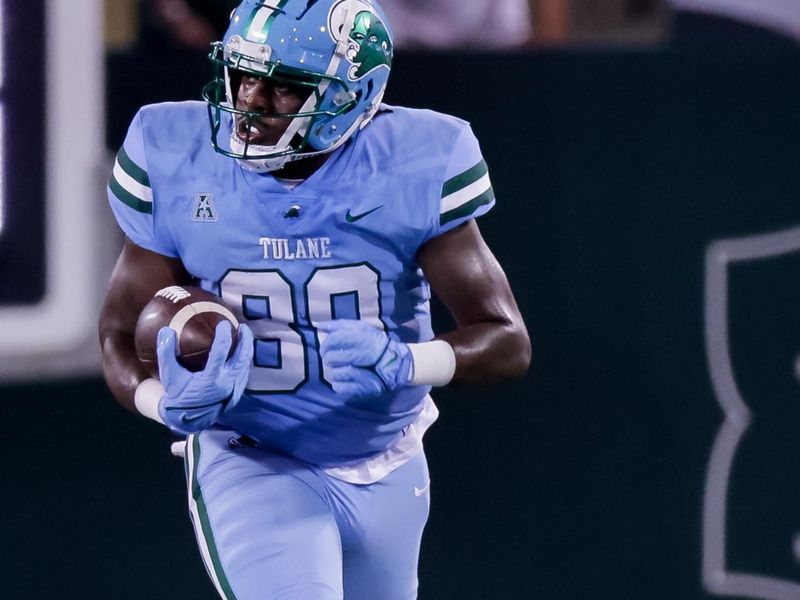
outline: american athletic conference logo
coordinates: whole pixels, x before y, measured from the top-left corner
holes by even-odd
[[[218,222],[218,217],[216,207],[215,208],[212,192],[196,192],[191,215],[191,220],[195,222]]]
[[[800,287],[800,227],[765,234],[717,241],[706,252],[705,295],[705,329],[706,347],[713,388],[725,418],[716,436],[707,468],[703,509],[702,577],[705,588],[712,594],[770,600],[800,600],[800,470],[796,467],[800,454],[800,359]]]

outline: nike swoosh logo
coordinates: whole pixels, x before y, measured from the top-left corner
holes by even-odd
[[[190,425],[196,421],[208,418],[209,412],[205,411],[198,414],[196,411],[202,409],[218,406],[222,406],[222,411],[224,411],[233,394],[233,391],[230,395],[221,401],[186,407],[166,407],[164,411],[177,411],[175,410],[185,411],[190,410],[192,413],[185,412],[178,417],[179,421],[185,424]]]
[[[414,487],[414,492],[416,497],[419,497],[423,495],[429,490],[431,483],[429,479],[427,483],[423,488],[419,489],[421,488]]]
[[[199,420],[205,419],[209,416],[205,413],[200,414],[195,414],[191,415],[187,414],[183,414],[179,416],[179,421],[185,424],[189,425]]]
[[[366,212],[362,213],[358,215],[352,215],[349,208],[346,214],[346,221],[349,223],[354,223],[362,219],[383,207],[383,205],[380,205]]]

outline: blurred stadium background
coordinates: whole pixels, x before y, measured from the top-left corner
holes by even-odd
[[[800,49],[787,32],[800,34],[796,0],[750,0],[754,5],[788,6],[783,35],[736,23],[699,25],[700,35],[678,37],[673,10],[659,0],[533,0],[531,39],[506,51],[399,49],[387,101],[437,109],[471,120],[490,165],[499,205],[480,225],[509,275],[532,335],[535,362],[526,380],[489,390],[444,389],[435,396],[443,414],[427,439],[435,494],[422,555],[420,599],[615,599],[800,598],[800,393],[800,286]],[[129,121],[140,104],[197,97],[210,72],[202,53],[160,36],[153,5],[126,0],[2,0],[0,4],[0,584],[2,599],[212,599],[185,509],[182,465],[169,455],[169,433],[118,408],[101,379],[94,321],[121,239],[105,202],[104,183]]]

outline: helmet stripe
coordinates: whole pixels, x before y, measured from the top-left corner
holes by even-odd
[[[261,6],[253,10],[249,18],[246,30],[246,39],[258,43],[265,43],[268,38],[269,32],[276,17],[284,12],[283,9],[289,0],[279,0],[278,6]]]

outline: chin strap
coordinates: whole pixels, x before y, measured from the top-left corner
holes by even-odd
[[[246,158],[237,158],[240,164],[249,171],[260,173],[273,172],[281,169],[288,163],[303,157],[302,156],[290,155],[286,155],[269,158],[250,159]],[[232,151],[243,155],[245,151],[245,145],[234,132],[231,134],[230,145]],[[279,151],[277,146],[269,146],[249,145],[247,150],[257,154],[267,154]]]
[[[249,171],[259,173],[268,173],[281,170],[287,163],[292,162],[293,157],[287,155],[269,159],[237,159],[242,166],[244,168]]]

